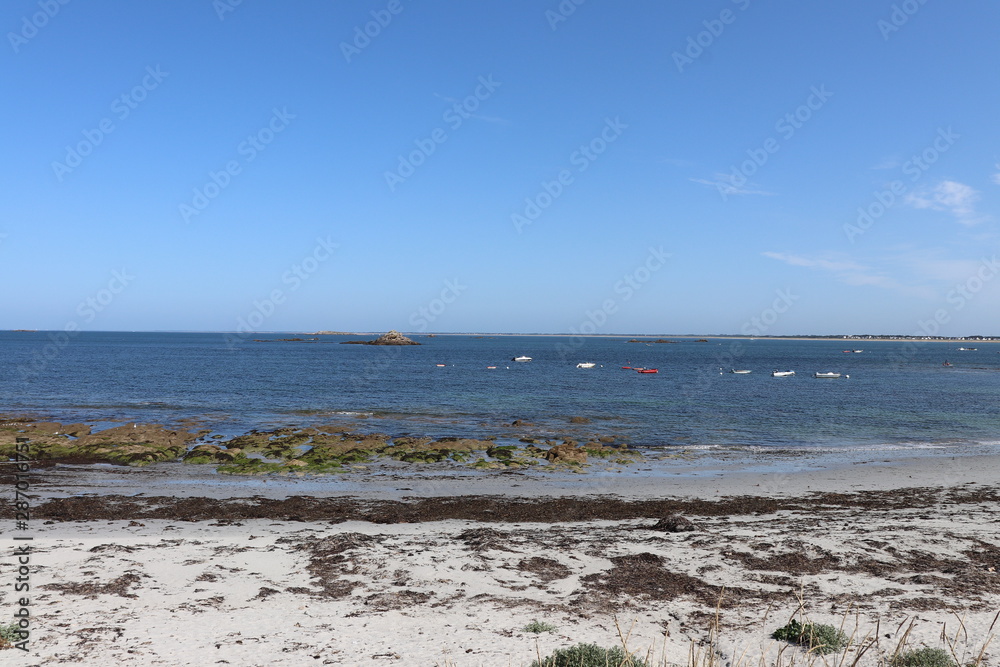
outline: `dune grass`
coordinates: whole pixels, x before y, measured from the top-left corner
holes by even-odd
[[[614,621],[618,636],[617,644],[606,648],[594,643],[582,643],[551,650],[544,655],[536,638],[536,658],[529,667],[860,667],[990,667],[995,663],[986,661],[986,652],[994,637],[994,629],[1000,617],[998,611],[984,637],[971,637],[967,630],[965,617],[955,616],[954,623],[944,624],[936,646],[912,646],[910,638],[918,622],[916,617],[909,617],[888,634],[879,621],[862,631],[860,613],[849,608],[843,615],[838,627],[813,622],[806,617],[801,599],[799,608],[784,626],[770,629],[774,641],[768,647],[746,648],[739,655],[729,654],[722,644],[723,630],[720,622],[722,607],[721,598],[702,638],[689,641],[684,662],[669,661],[668,652],[677,655],[679,651],[669,651],[669,632],[664,632],[662,647],[650,646],[641,651],[630,646],[631,628],[625,632],[616,616]],[[760,624],[764,630],[768,629],[768,612]],[[459,663],[445,662],[438,667],[459,667]]]

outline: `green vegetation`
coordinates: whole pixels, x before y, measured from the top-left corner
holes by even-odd
[[[532,622],[527,624],[523,629],[524,632],[539,634],[546,632],[552,632],[556,630],[556,626],[541,621],[533,620]]]
[[[5,649],[12,648],[15,643],[21,639],[20,633],[20,628],[17,621],[6,626],[0,626],[0,649]]]
[[[890,662],[891,667],[957,667],[956,663],[945,649],[935,648],[922,648],[920,649],[910,650],[896,656]]]
[[[531,667],[653,667],[643,659],[628,654],[620,648],[616,647],[606,649],[594,644],[581,643],[566,649],[557,650],[550,656],[540,662],[536,660],[531,663]]]
[[[808,623],[802,624],[795,620],[791,620],[787,625],[775,631],[772,636],[774,639],[786,641],[807,647],[812,653],[825,654],[836,652],[846,647],[848,643],[848,638],[844,633],[830,625]]]
[[[585,470],[588,452],[597,458],[626,465],[643,456],[627,449],[625,445],[605,446],[616,441],[612,436],[594,437],[581,449],[570,439],[543,441],[547,448],[536,446],[538,439],[522,439],[530,444],[496,444],[497,435],[480,438],[444,437],[437,438],[400,436],[395,438],[383,433],[357,433],[321,427],[287,427],[266,431],[255,430],[230,438],[207,431],[190,432],[157,425],[129,423],[92,433],[89,425],[30,421],[0,428],[0,460],[16,456],[16,437],[24,434],[31,438],[32,459],[79,463],[102,462],[134,466],[170,461],[181,461],[186,464],[216,466],[219,473],[247,475],[274,474],[320,474],[344,471],[349,466],[380,461],[397,461],[414,464],[462,464],[478,470],[525,469],[547,463],[550,468],[581,472]]]

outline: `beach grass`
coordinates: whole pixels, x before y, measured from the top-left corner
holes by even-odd
[[[756,650],[748,646],[737,656],[731,646],[725,647],[724,634],[720,621],[723,610],[720,601],[701,638],[689,640],[686,658],[683,662],[670,661],[668,654],[678,655],[676,651],[670,651],[670,632],[664,632],[662,647],[650,646],[643,651],[630,646],[631,629],[625,632],[616,615],[615,624],[618,635],[618,645],[606,648],[594,643],[580,643],[552,651],[543,657],[540,648],[536,648],[538,655],[529,667],[858,667],[865,664],[874,667],[988,667],[994,663],[986,661],[986,651],[994,639],[994,629],[1000,616],[998,611],[985,637],[972,637],[967,631],[964,617],[957,616],[950,632],[947,626],[942,627],[938,646],[910,647],[910,637],[918,622],[917,617],[909,617],[899,624],[894,633],[884,633],[879,622],[862,632],[858,614],[851,615],[851,607],[841,618],[840,627],[803,620],[792,620],[770,635],[776,642]],[[850,635],[845,631],[853,617],[854,627]],[[438,667],[458,667],[456,663],[445,662]],[[767,625],[766,613],[761,625]],[[894,640],[883,643],[888,637]]]
[[[555,631],[557,627],[549,623],[542,621],[534,620],[524,626],[523,631],[531,633],[538,634]]]

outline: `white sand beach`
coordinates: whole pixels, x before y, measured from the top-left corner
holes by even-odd
[[[40,475],[35,504],[42,514],[32,519],[30,651],[0,650],[0,665],[138,665],[375,665],[526,666],[556,649],[587,641],[607,647],[624,644],[657,665],[690,665],[691,653],[715,652],[722,665],[799,664],[851,664],[864,646],[858,665],[878,665],[893,653],[905,632],[907,646],[944,647],[942,633],[952,638],[959,658],[974,660],[987,640],[1000,605],[1000,539],[996,458],[969,457],[856,465],[786,474],[727,475],[726,479],[689,476],[674,480],[621,473],[616,484],[610,475],[584,492],[589,475],[488,475],[462,480],[431,475],[406,481],[344,479],[326,483],[326,500],[349,496],[368,504],[453,500],[459,516],[475,504],[499,508],[494,520],[486,509],[478,518],[406,519],[241,518],[220,507],[212,519],[150,518],[126,502],[120,519],[60,520],[45,517],[47,497],[116,504],[132,483],[147,478],[146,496],[167,496],[178,485],[146,469],[108,468],[88,481],[78,465]],[[854,645],[845,653],[814,657],[769,635],[794,616],[843,627]],[[565,501],[582,513],[612,499],[639,504],[631,515],[619,519],[525,520],[521,509],[506,517],[503,508],[519,499],[544,504]],[[269,498],[306,495],[298,483],[244,479],[248,507]],[[670,533],[640,503],[674,499],[694,529]],[[207,485],[185,487],[185,493],[212,511]],[[0,590],[3,608],[17,605],[11,585]],[[532,621],[548,622],[554,630],[535,634],[524,629]],[[994,664],[1000,648],[990,645],[981,664]],[[718,606],[719,634],[713,645],[709,637]],[[118,475],[122,485],[110,485],[101,474]],[[344,493],[354,485],[368,486],[368,493]]]

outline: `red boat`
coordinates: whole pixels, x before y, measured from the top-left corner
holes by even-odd
[[[638,369],[637,372],[640,373],[658,373],[658,369]]]
[[[632,369],[632,367],[630,366],[622,366],[621,369]]]

